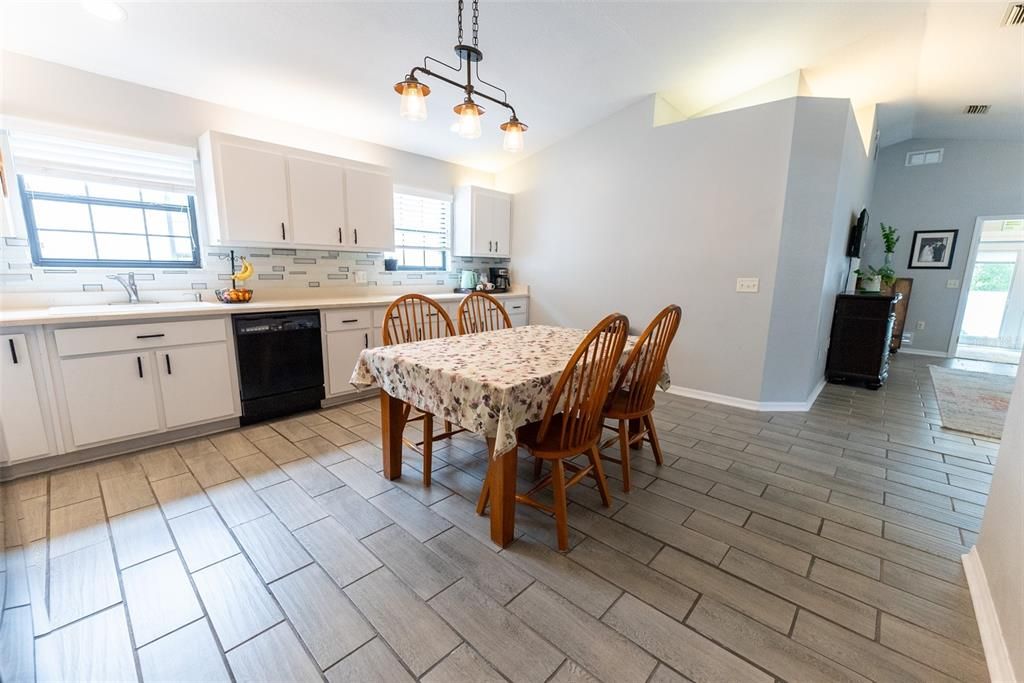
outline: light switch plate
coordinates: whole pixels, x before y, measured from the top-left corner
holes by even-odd
[[[960,287],[960,280],[956,279],[948,279],[946,282],[946,288],[955,289]]]
[[[358,284],[364,284],[368,282],[367,272],[363,270],[358,270],[354,272],[355,278],[355,282]]]
[[[757,293],[759,290],[759,278],[737,278],[736,283],[736,291],[744,293]]]
[[[919,330],[924,330],[926,326],[926,322],[923,320],[918,320],[916,324],[916,329]]]

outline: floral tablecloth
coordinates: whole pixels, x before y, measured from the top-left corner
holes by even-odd
[[[360,388],[378,386],[391,396],[468,430],[495,438],[495,456],[500,455],[516,446],[516,428],[542,418],[561,372],[586,334],[587,330],[537,325],[362,350],[350,382]],[[636,342],[636,337],[629,337],[619,367]],[[669,375],[666,367],[658,384],[663,390],[669,386]]]

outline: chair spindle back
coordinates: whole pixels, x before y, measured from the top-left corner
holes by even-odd
[[[512,327],[510,317],[500,301],[493,296],[484,292],[472,292],[462,300],[458,309],[458,330],[460,335],[508,328]]]
[[[431,298],[417,294],[407,294],[395,300],[386,310],[382,330],[382,340],[384,345],[398,344],[440,338],[455,335],[455,329],[450,317],[443,307]]]
[[[667,354],[681,321],[681,308],[676,305],[670,305],[657,314],[638,339],[620,372],[611,396],[617,396],[625,388],[626,400],[625,409],[629,412],[642,412],[652,408],[654,392],[662,372]]]

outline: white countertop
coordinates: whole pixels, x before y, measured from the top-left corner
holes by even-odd
[[[109,322],[208,316],[221,316],[242,313],[251,313],[309,309],[325,309],[386,306],[406,292],[397,292],[393,294],[376,294],[360,296],[255,300],[245,304],[229,304],[205,302],[182,302],[127,304],[95,304],[0,310],[0,327],[63,324],[87,322]],[[466,295],[452,292],[433,292],[425,294],[441,302],[458,302]],[[528,290],[516,288],[506,293],[494,294],[499,298],[508,298],[528,296]]]

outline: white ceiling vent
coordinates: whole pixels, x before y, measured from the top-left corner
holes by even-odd
[[[1024,25],[1024,3],[1011,3],[1008,8],[1002,22],[1002,26],[1019,26]]]
[[[966,115],[982,115],[987,114],[990,108],[990,105],[984,104],[974,104],[970,105],[966,105],[961,112]]]
[[[944,149],[940,148],[937,149],[927,150],[911,152],[907,154],[905,164],[906,167],[934,164],[938,164],[942,162]]]

